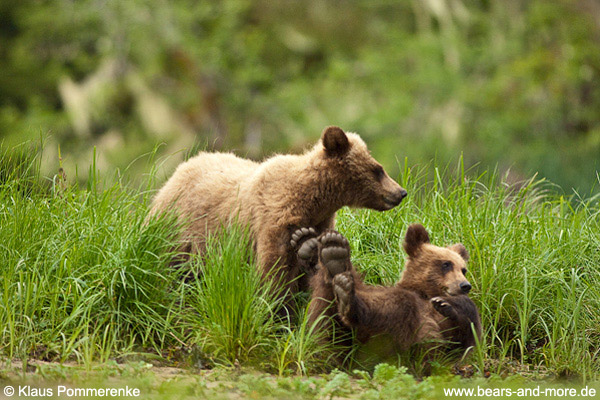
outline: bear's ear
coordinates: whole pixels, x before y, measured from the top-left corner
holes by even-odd
[[[347,136],[344,131],[340,128],[335,126],[330,126],[325,129],[322,134],[322,141],[326,154],[330,156],[341,156],[345,154],[350,148],[350,144]]]
[[[413,224],[409,226],[406,234],[404,243],[403,245],[405,250],[409,257],[415,257],[418,253],[421,246],[425,243],[429,243],[430,241],[428,233],[422,225],[418,224]]]
[[[469,255],[467,250],[463,244],[462,243],[458,243],[448,247],[449,249],[458,253],[465,261],[469,261]]]

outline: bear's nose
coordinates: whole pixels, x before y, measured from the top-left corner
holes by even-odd
[[[394,192],[393,195],[393,201],[397,204],[399,204],[407,195],[408,194],[406,190],[402,188],[401,189]]]
[[[466,281],[464,281],[459,285],[461,290],[466,294],[470,291],[472,287],[470,283]]]
[[[400,204],[403,199],[407,196],[407,194],[406,190],[405,190],[401,188],[401,189],[390,192],[383,199],[386,204],[389,208],[392,208]]]

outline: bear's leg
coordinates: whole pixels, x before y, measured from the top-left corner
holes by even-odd
[[[290,243],[291,247],[296,250],[298,265],[304,274],[312,275],[315,273],[318,260],[318,240],[317,238],[318,234],[314,228],[310,227],[311,228],[302,228],[298,229],[292,233]]]
[[[309,326],[315,326],[316,330],[323,333],[326,340],[331,340],[334,332],[334,323],[335,308],[333,303],[335,299],[331,282],[327,277],[328,272],[324,268],[320,268],[310,279],[311,298],[308,309],[308,320]]]
[[[327,231],[320,236],[319,240],[320,244],[319,255],[320,264],[324,270],[322,274],[327,282],[332,285],[333,293],[336,302],[338,315],[342,322],[349,327],[354,325],[356,318],[353,314],[356,310],[355,287],[355,274],[350,259],[350,248],[348,240],[342,235],[335,231]]]
[[[336,232],[331,230],[327,230],[319,236],[317,244],[318,246],[317,250],[319,263],[316,269],[316,273],[311,277],[310,285],[311,289],[311,302],[309,306],[309,323],[318,323],[318,329],[332,335],[334,330],[334,322],[338,330],[343,327],[340,323],[340,318],[334,318],[338,310],[337,303],[335,303],[335,292],[332,277],[343,271],[353,269],[349,259],[350,254],[348,241],[343,236]],[[343,330],[348,329],[344,325]]]
[[[474,327],[476,337],[481,338],[481,323],[479,314],[476,306],[468,296],[464,295],[444,297],[435,297],[431,299],[432,305],[437,312],[447,318],[440,322],[440,328],[445,338],[457,344],[459,348],[466,349],[475,346],[476,340],[473,334]]]
[[[344,272],[336,275],[333,279],[333,287],[339,314],[343,321],[348,321],[350,318],[352,300],[355,294],[355,288],[353,276],[350,272]]]
[[[321,248],[319,254],[321,264],[328,272],[330,277],[333,278],[333,289],[338,308],[338,312],[342,320],[346,319],[350,309],[351,300],[354,295],[355,286],[353,277],[351,272],[350,249],[348,240],[336,231],[328,231],[320,237]]]
[[[301,289],[302,280],[298,278],[302,275],[296,260],[297,256],[290,246],[291,232],[287,226],[279,227],[271,224],[271,229],[264,229],[256,233],[255,246],[255,252],[262,276],[266,280],[272,281],[279,296],[283,298],[283,306],[277,312],[282,316],[289,316],[296,317],[297,304],[295,296]]]

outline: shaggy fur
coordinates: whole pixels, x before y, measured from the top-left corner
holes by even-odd
[[[202,252],[206,237],[236,219],[241,223],[249,225],[258,261],[265,275],[276,274],[292,293],[304,288],[306,281],[297,280],[301,272],[290,244],[291,233],[299,227],[311,226],[319,233],[334,226],[335,212],[343,206],[364,207],[382,211],[396,207],[406,195],[406,191],[390,178],[377,161],[372,158],[365,144],[357,134],[345,132],[336,126],[324,129],[320,142],[302,155],[277,155],[261,163],[239,158],[232,154],[202,152],[180,165],[154,198],[150,215],[174,210],[183,229],[180,252]]]
[[[450,346],[465,350],[475,345],[471,322],[475,328],[477,335],[481,336],[481,325],[478,310],[467,294],[471,287],[464,275],[468,253],[461,243],[446,248],[430,245],[427,231],[420,225],[411,225],[407,231],[404,246],[409,257],[401,280],[395,285],[390,287],[366,285],[350,262],[350,250],[347,239],[335,231],[329,231],[316,238],[308,234],[304,235],[299,247],[305,254],[308,247],[314,248],[318,253],[317,273],[311,278],[312,298],[309,313],[311,322],[320,324],[320,328],[332,332],[335,323],[337,329],[354,329],[359,341],[365,343],[373,337],[382,335],[391,339],[394,351],[404,351],[414,344],[423,342],[444,340],[451,342]],[[321,318],[323,314],[332,318]]]

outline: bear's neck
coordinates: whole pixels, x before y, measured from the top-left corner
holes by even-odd
[[[436,296],[441,295],[435,288],[436,288],[435,284],[427,282],[426,280],[422,280],[406,279],[404,276],[397,285],[402,288],[413,292],[423,299],[429,299]]]
[[[423,288],[419,287],[415,284],[407,283],[402,283],[402,282],[398,285],[402,288],[409,291],[414,292],[421,298],[425,299],[430,298],[435,296],[430,296]]]
[[[269,214],[279,216],[279,222],[286,220],[284,224],[300,226],[330,227],[336,211],[345,205],[346,192],[343,181],[337,172],[328,169],[326,164],[320,163],[313,151],[300,155],[290,155],[276,156],[263,163],[250,184],[250,189],[254,194],[259,193],[261,207],[272,210],[276,208],[278,212],[269,212]]]
[[[298,174],[294,179],[294,185],[292,185],[290,196],[296,200],[291,203],[295,204],[297,215],[306,221],[303,222],[313,226],[329,222],[334,216],[339,209],[346,205],[344,197],[345,190],[340,183],[334,181],[324,173],[319,173],[316,178],[314,174],[308,173],[306,174]]]
[[[344,204],[336,198],[321,198],[317,193],[304,197],[300,197],[293,212],[299,220],[298,224],[301,226],[307,226],[322,227],[323,224],[328,225],[333,219],[336,213]],[[306,191],[309,192],[311,188]]]

